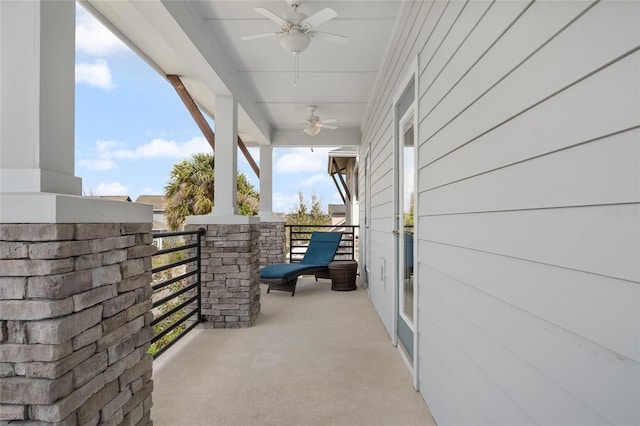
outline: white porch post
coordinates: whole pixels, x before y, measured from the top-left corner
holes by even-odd
[[[81,195],[81,179],[74,176],[74,113],[75,3],[67,1],[1,1],[0,6],[0,51],[2,56],[0,64],[0,143],[0,192],[49,192]]]
[[[4,365],[0,387],[0,419],[3,424],[97,424],[100,420],[113,424],[146,424],[150,419],[152,384],[152,357],[147,353],[153,336],[152,321],[151,255],[156,252],[151,236],[152,209],[150,205],[94,199],[81,196],[81,179],[74,176],[75,0],[0,0],[0,248],[0,359]],[[100,394],[100,398],[86,405],[91,396]]]
[[[260,146],[260,209],[259,214],[262,220],[270,220],[273,216],[273,209],[272,205],[273,195],[273,174],[272,170],[273,156],[273,146]]]
[[[260,265],[265,266],[284,262],[285,240],[285,221],[283,217],[276,217],[273,213],[272,201],[273,195],[273,175],[272,171],[273,155],[273,146],[260,146],[260,212],[259,212],[261,224],[260,249]]]
[[[52,1],[19,1],[1,0],[0,5],[0,115],[0,223],[72,223],[151,222],[152,212],[148,206],[82,197],[81,178],[74,176],[75,72],[75,2],[67,0]]]
[[[238,107],[236,99],[231,96],[216,96],[216,135],[214,205],[212,215],[217,216],[232,216],[237,215],[237,114]]]
[[[186,217],[186,230],[193,230],[203,228],[207,231],[204,238],[206,242],[202,249],[202,314],[207,320],[204,327],[221,328],[249,327],[254,324],[260,311],[259,261],[260,251],[260,225],[258,217],[238,215],[237,202],[237,118],[238,104],[234,96],[216,96],[215,122],[216,126],[214,201],[213,212],[208,215],[195,215]]]

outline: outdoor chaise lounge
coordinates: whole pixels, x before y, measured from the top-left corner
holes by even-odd
[[[293,298],[298,278],[299,275],[321,272],[327,272],[329,263],[333,260],[339,246],[342,235],[342,232],[314,232],[311,237],[306,253],[300,263],[288,263],[276,264],[264,267],[260,269],[260,281],[269,285],[267,293],[272,290],[290,291]]]

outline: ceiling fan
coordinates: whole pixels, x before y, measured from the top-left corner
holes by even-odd
[[[322,128],[332,129],[336,129],[339,127],[329,124],[337,121],[334,119],[328,119],[321,121],[314,113],[318,106],[310,105],[306,108],[308,108],[310,115],[306,120],[302,119],[300,120],[306,123],[303,132],[310,136],[314,136],[318,134]]]
[[[242,40],[250,40],[277,36],[282,47],[291,54],[297,55],[306,49],[311,42],[311,38],[315,38],[336,44],[344,44],[348,41],[348,37],[336,34],[314,30],[314,28],[336,17],[337,13],[332,9],[326,8],[310,16],[298,11],[302,0],[287,0],[287,2],[292,9],[284,18],[266,8],[260,7],[253,9],[279,25],[281,31],[250,35],[241,37]]]

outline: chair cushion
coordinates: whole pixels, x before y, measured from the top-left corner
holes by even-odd
[[[327,266],[333,259],[339,246],[342,236],[342,232],[314,232],[311,238],[305,255],[301,262],[303,264],[323,265]]]
[[[266,279],[282,279],[286,280],[289,278],[293,277],[322,268],[326,267],[326,265],[296,263],[290,264],[286,264],[277,264],[266,266],[260,269],[260,277]]]

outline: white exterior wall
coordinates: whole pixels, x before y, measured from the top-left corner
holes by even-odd
[[[482,424],[640,424],[640,49],[640,2],[449,2],[414,2],[403,9],[405,26],[398,28],[363,133],[361,156],[369,150],[371,158],[371,246],[372,272],[369,283],[372,301],[389,332],[393,334],[393,97],[417,56],[419,65],[417,230],[418,308],[418,378],[420,390],[439,425]],[[386,285],[380,276],[380,263],[386,262]]]

